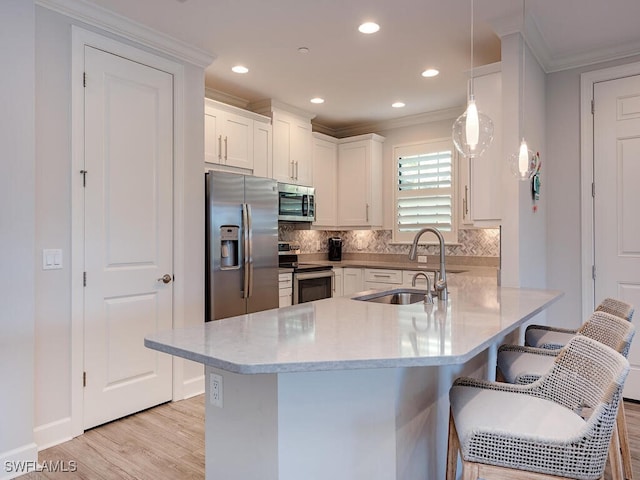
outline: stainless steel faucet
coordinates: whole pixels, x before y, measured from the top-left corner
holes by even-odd
[[[430,280],[428,276],[425,272],[419,272],[415,274],[414,273],[412,280],[412,286],[415,287],[416,283],[417,277],[422,276],[424,276],[426,280],[427,284],[427,293],[425,294],[424,303],[427,304],[433,304],[433,299],[431,291],[431,287]]]
[[[448,301],[448,294],[446,278],[445,257],[445,244],[444,239],[440,231],[433,227],[426,227],[417,232],[414,238],[409,254],[409,260],[415,260],[416,258],[418,242],[421,236],[426,232],[431,232],[435,234],[439,241],[440,257],[440,270],[437,281],[434,286],[437,295],[440,300],[444,301]]]

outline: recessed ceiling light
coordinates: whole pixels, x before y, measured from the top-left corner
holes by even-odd
[[[299,47],[298,50],[299,53],[302,54],[308,54],[310,50],[309,49],[308,47]]]
[[[325,100],[324,99],[319,97],[315,97],[310,100],[310,102],[316,104],[320,104],[324,103]]]
[[[358,27],[358,29],[361,33],[370,34],[374,33],[378,31],[379,31],[380,27],[379,25],[373,22],[365,22]]]
[[[246,67],[241,65],[237,65],[233,67],[232,66],[232,71],[236,73],[243,74],[248,72],[250,70]]]
[[[434,77],[438,75],[439,73],[440,72],[436,69],[428,69],[424,71],[423,71],[421,75],[424,77]]]
[[[392,105],[393,108],[401,108],[405,107],[405,103],[401,102],[394,102]]]

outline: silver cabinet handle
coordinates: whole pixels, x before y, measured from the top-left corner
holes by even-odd
[[[468,207],[468,185],[465,185],[465,192],[463,200],[463,218],[466,219],[468,215],[469,212]]]
[[[377,278],[391,278],[391,275],[387,274],[374,274],[373,276]]]
[[[295,164],[295,180],[298,180],[298,161],[296,161]]]
[[[222,158],[222,135],[219,135],[218,142],[218,159],[221,160]]]
[[[366,207],[366,222],[369,222],[369,205],[367,202]]]
[[[226,135],[224,139],[225,147],[225,161],[229,160],[228,159],[228,138]]]
[[[172,276],[169,274],[164,274],[163,276],[157,279],[158,282],[162,281],[165,284],[167,284],[171,282],[172,280]]]
[[[294,174],[295,168],[294,163],[295,163],[292,159],[290,162],[291,171],[290,169],[290,179],[294,180],[295,179]]]

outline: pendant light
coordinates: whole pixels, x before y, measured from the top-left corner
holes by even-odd
[[[474,17],[474,0],[471,0],[471,56],[470,77],[467,110],[457,118],[453,125],[452,132],[453,141],[456,148],[463,156],[470,158],[474,158],[480,156],[490,144],[493,139],[493,122],[488,116],[478,111],[475,101],[473,85],[474,80],[473,75]]]
[[[524,137],[525,109],[525,103],[526,99],[525,92],[525,86],[526,44],[524,37],[525,13],[526,0],[523,0],[522,21],[522,29],[523,33],[522,38],[522,77],[521,81],[522,85],[520,106],[521,122],[520,120],[521,141],[518,153],[513,153],[509,158],[511,173],[522,181],[528,181],[538,169],[539,163],[539,156],[530,150]]]

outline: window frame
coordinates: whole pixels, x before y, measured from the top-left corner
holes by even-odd
[[[400,232],[398,228],[398,204],[400,196],[398,187],[399,177],[399,168],[398,161],[401,156],[427,154],[445,150],[451,151],[451,227],[451,231],[441,231],[447,245],[458,244],[459,217],[458,208],[459,157],[456,151],[451,138],[439,138],[412,143],[394,145],[393,150],[393,167],[394,171],[392,188],[393,194],[393,214],[392,237],[393,243],[402,244],[407,244],[412,242],[414,235],[406,232]],[[437,244],[437,238],[424,238],[424,242],[430,244]],[[431,225],[437,228],[436,224]]]

